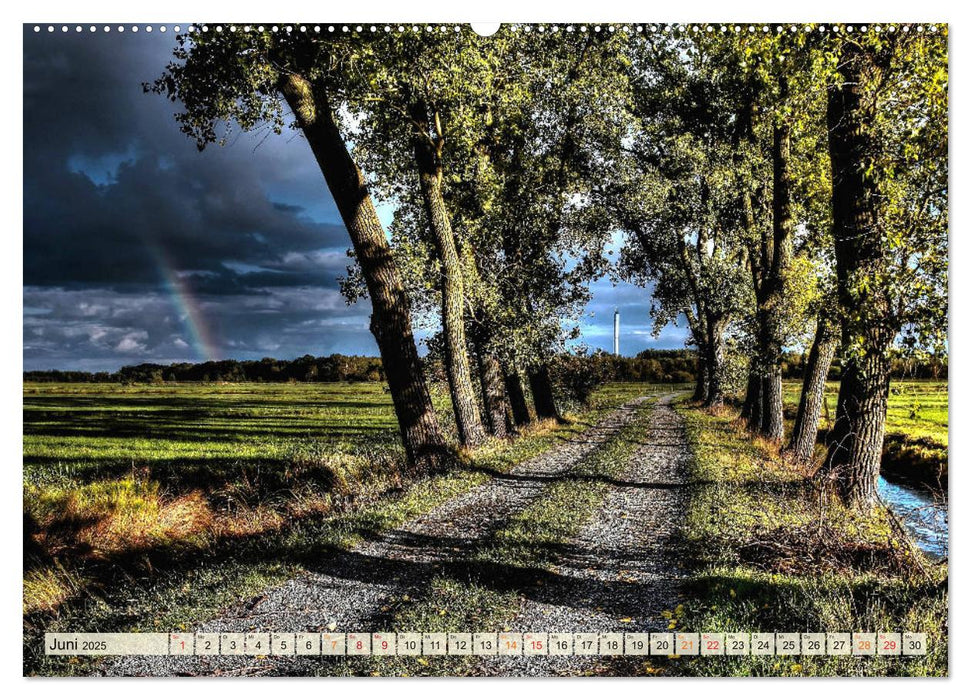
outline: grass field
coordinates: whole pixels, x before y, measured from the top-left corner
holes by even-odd
[[[32,384],[24,386],[25,636],[25,673],[76,673],[87,661],[52,661],[36,654],[38,634],[60,630],[135,631],[181,629],[191,621],[210,617],[223,606],[297,574],[305,563],[412,518],[485,481],[489,471],[505,471],[587,427],[607,411],[650,388],[642,384],[612,384],[597,391],[589,408],[575,408],[566,424],[541,423],[514,440],[489,443],[467,457],[466,468],[408,484],[401,476],[402,457],[390,397],[379,383],[331,384],[320,383],[133,386]],[[440,394],[437,403],[445,411],[447,399]]]
[[[96,384],[35,384],[24,386],[25,478],[30,481],[108,471],[131,466],[132,460],[159,466],[170,463],[184,469],[202,463],[208,471],[223,472],[222,467],[254,460],[267,463],[288,459],[295,444],[323,441],[335,451],[366,441],[394,443],[396,426],[390,397],[382,383],[344,384],[181,384],[128,386]]]
[[[378,492],[397,485],[401,456],[390,398],[379,383],[355,384],[294,384],[125,386],[89,384],[24,386],[24,489],[25,523],[35,537],[28,543],[28,566],[25,595],[25,612],[52,611],[84,586],[84,578],[71,563],[113,561],[144,551],[207,547],[210,540],[255,534],[284,527],[291,519],[329,512],[367,487]]]
[[[946,448],[948,444],[948,386],[947,381],[893,381],[888,405],[887,434],[905,434],[911,441],[928,440]],[[784,382],[784,402],[794,411],[798,404],[801,382],[794,380]],[[825,395],[826,405],[824,416],[834,416],[839,388],[839,382],[828,382]]]

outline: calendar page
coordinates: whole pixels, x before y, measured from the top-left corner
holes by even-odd
[[[645,5],[628,23],[329,23],[323,6],[304,14],[311,22],[28,23],[23,25],[23,675],[28,676],[626,676],[948,676],[948,25],[937,23],[660,23]]]

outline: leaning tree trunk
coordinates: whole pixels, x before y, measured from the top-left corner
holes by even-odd
[[[295,74],[288,74],[280,81],[280,90],[294,113],[316,159],[350,236],[368,291],[372,306],[370,327],[379,349],[409,464],[417,472],[429,472],[445,466],[451,454],[447,446],[434,411],[413,336],[409,303],[382,226],[377,215],[364,178],[349,152],[337,125],[326,91]]]
[[[548,367],[545,363],[528,372],[529,385],[538,419],[554,419],[560,421],[561,417],[557,409]]]
[[[827,107],[827,125],[832,174],[833,226],[838,296],[842,313],[842,355],[843,369],[834,423],[827,437],[827,458],[819,475],[834,480],[843,499],[851,505],[869,507],[875,503],[884,436],[889,385],[889,349],[896,332],[882,274],[886,269],[883,238],[877,223],[876,208],[881,195],[875,178],[878,169],[871,167],[871,155],[876,147],[874,129],[876,110],[875,100],[861,96],[862,86],[880,83],[880,70],[871,51],[853,42],[845,41],[839,63],[840,85],[829,88]]]
[[[804,371],[800,400],[794,425],[789,450],[796,459],[807,462],[811,459],[817,439],[825,392],[827,378],[837,345],[837,335],[833,324],[824,317],[819,317],[814,339]]]
[[[442,174],[438,155],[425,133],[415,137],[415,151],[418,168],[421,193],[442,272],[441,292],[445,366],[460,442],[466,446],[474,446],[484,441],[485,433],[475,395],[468,358],[465,328],[463,273],[441,188]]]
[[[514,423],[518,427],[522,427],[530,423],[532,419],[523,387],[521,375],[515,369],[504,374],[504,382]]]
[[[710,367],[708,363],[708,354],[706,345],[708,337],[704,324],[703,309],[701,304],[696,302],[698,307],[697,316],[693,313],[687,313],[691,335],[691,341],[696,347],[696,366],[695,389],[691,400],[703,404],[708,397]],[[682,260],[687,271],[687,259],[682,251]]]

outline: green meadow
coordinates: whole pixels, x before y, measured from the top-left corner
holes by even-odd
[[[24,505],[26,536],[24,611],[27,615],[54,614],[73,599],[83,597],[122,570],[152,568],[154,560],[208,552],[226,539],[255,537],[284,530],[293,522],[347,508],[359,495],[384,491],[400,485],[399,467],[403,461],[391,399],[382,383],[343,384],[167,384],[163,385],[29,384],[24,386]]]
[[[924,439],[934,442],[946,449],[948,442],[948,381],[916,380],[912,381],[892,381],[888,406],[887,435],[900,434],[912,441]],[[829,382],[826,387],[824,417],[834,416],[839,388],[839,382]],[[784,384],[784,402],[794,410],[798,404],[801,382],[787,380]]]
[[[75,475],[133,465],[166,463],[189,468],[201,466],[213,471],[255,459],[268,464],[285,458],[296,442],[323,441],[337,449],[364,441],[394,442],[397,429],[390,396],[380,382],[366,383],[274,384],[167,384],[161,385],[35,384],[24,387],[24,439],[25,481],[34,481],[60,472]]]

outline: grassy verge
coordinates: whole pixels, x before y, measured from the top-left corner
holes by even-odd
[[[685,592],[684,604],[671,614],[676,628],[688,631],[841,632],[917,631],[927,633],[930,653],[925,657],[734,657],[684,658],[672,660],[666,670],[677,675],[745,676],[778,675],[814,676],[947,675],[947,567],[930,563],[897,537],[884,512],[864,516],[847,510],[815,490],[800,468],[782,461],[769,446],[752,440],[728,414],[714,415],[683,405],[678,408],[685,419],[694,456],[692,494],[684,532],[685,547],[697,571]]]
[[[153,540],[147,547],[123,549],[119,558],[103,558],[79,567],[75,559],[69,567],[55,558],[48,566],[25,569],[25,607],[29,601],[28,594],[61,598],[53,608],[37,606],[24,617],[24,673],[51,674],[80,674],[92,664],[79,659],[57,660],[38,654],[44,631],[162,631],[186,629],[195,621],[212,618],[223,608],[302,572],[304,565],[417,516],[489,479],[487,472],[505,472],[518,463],[546,451],[586,429],[619,404],[644,392],[644,385],[618,384],[605,387],[595,396],[593,406],[572,416],[564,425],[546,424],[535,426],[514,441],[491,443],[469,456],[469,468],[417,481],[405,487],[389,481],[365,484],[368,489],[345,501],[342,514],[291,511],[273,527],[203,536],[196,539]],[[126,493],[126,501],[140,502],[137,494]],[[104,501],[91,497],[91,504]]]

